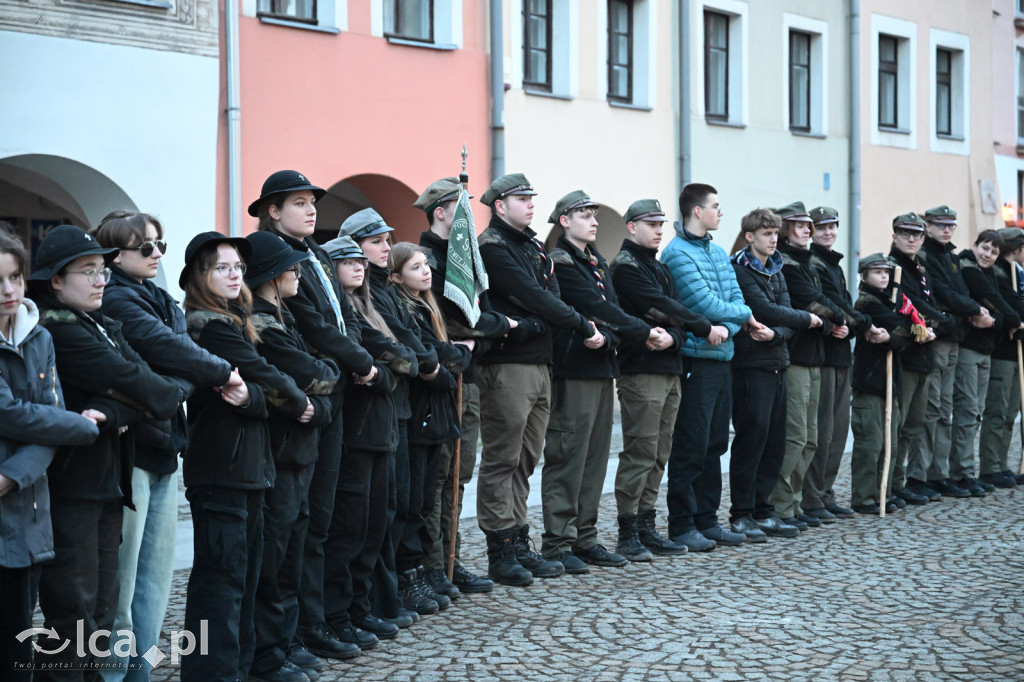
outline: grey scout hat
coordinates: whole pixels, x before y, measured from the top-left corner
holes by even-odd
[[[813,222],[808,213],[803,202],[796,201],[774,210],[777,215],[785,221],[802,222]]]
[[[914,212],[909,212],[895,217],[892,222],[892,230],[901,229],[922,232],[925,230],[926,224],[924,220]]]
[[[599,206],[582,190],[576,190],[564,196],[558,200],[555,207],[548,220],[549,223],[558,223],[560,216],[569,214],[572,211],[581,208]]]
[[[996,230],[1003,239],[1006,247],[1013,249],[1019,248],[1020,246],[1024,245],[1024,229],[1017,227],[1007,227]]]
[[[941,205],[927,210],[924,214],[924,219],[929,223],[954,224],[957,222],[957,212],[945,205]]]
[[[657,199],[643,199],[634,202],[628,208],[624,216],[625,223],[644,221],[657,222],[667,222],[666,215],[660,203]]]
[[[338,236],[349,236],[358,241],[367,237],[393,231],[380,214],[372,208],[366,208],[351,215],[345,220],[339,230]]]
[[[523,174],[518,173],[504,175],[494,180],[490,186],[482,195],[480,201],[487,206],[493,206],[495,201],[509,195],[537,195],[531,184]]]
[[[363,251],[353,238],[348,236],[340,236],[323,244],[323,248],[332,260],[341,260],[351,258],[365,258]]]
[[[457,177],[445,177],[434,182],[429,185],[413,204],[413,207],[420,209],[429,214],[435,208],[439,205],[446,202],[457,198],[462,187]]]

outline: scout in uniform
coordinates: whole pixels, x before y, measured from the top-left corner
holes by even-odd
[[[804,477],[817,450],[817,424],[820,389],[820,370],[825,358],[823,334],[845,339],[849,332],[842,309],[823,293],[820,280],[810,262],[812,254],[808,249],[813,223],[802,202],[797,201],[776,210],[782,221],[779,248],[783,262],[782,273],[786,280],[792,307],[819,315],[823,322],[820,328],[805,328],[797,331],[789,341],[790,367],[787,371],[787,400],[786,453],[771,500],[779,517],[787,524],[801,529],[822,524],[821,518],[803,513],[802,498]]]
[[[562,300],[592,320],[605,339],[599,348],[589,348],[574,330],[555,329],[552,393],[552,411],[546,434],[542,480],[544,530],[542,551],[545,557],[559,560],[570,574],[588,573],[587,564],[614,567],[626,565],[627,557],[607,550],[598,540],[596,526],[599,504],[610,451],[615,378],[619,375],[615,349],[621,342],[648,344],[657,349],[667,349],[676,342],[665,330],[627,314],[619,306],[606,261],[595,247],[598,204],[580,189],[560,198],[548,221],[564,230],[551,254]]]
[[[487,537],[490,578],[507,585],[529,585],[535,577],[557,577],[565,571],[560,562],[547,560],[530,549],[529,527],[526,521],[526,502],[529,491],[529,478],[539,460],[550,413],[551,380],[549,366],[553,360],[551,328],[573,330],[590,349],[602,346],[606,341],[591,322],[561,300],[552,262],[531,227],[534,207],[532,186],[523,174],[508,174],[495,179],[480,201],[492,209],[492,219],[478,240],[481,256],[489,275],[491,303],[496,311],[510,317],[529,320],[520,336],[493,344],[490,350],[478,358],[482,449],[478,485],[478,522]]]
[[[823,337],[824,361],[820,370],[821,380],[818,411],[816,456],[812,460],[804,479],[802,507],[805,513],[827,523],[839,518],[854,517],[854,511],[838,504],[834,489],[834,483],[838,474],[850,427],[850,370],[852,363],[851,337],[870,330],[871,320],[854,308],[841,262],[845,256],[833,248],[839,232],[839,215],[836,209],[824,205],[809,210],[809,215],[813,222],[810,250],[811,264],[821,283],[822,292],[843,312],[850,334],[843,338],[828,335]]]
[[[931,373],[928,408],[925,417],[925,436],[921,446],[920,462],[910,461],[907,473],[906,488],[936,501],[940,496],[969,497],[970,493],[949,481],[949,457],[952,438],[953,389],[961,342],[969,327],[987,328],[995,323],[985,308],[972,299],[963,278],[952,239],[957,226],[957,212],[943,205],[926,210],[924,214],[926,235],[920,256],[929,277],[931,289],[940,309],[952,315],[957,321],[956,333],[944,333],[940,328],[933,346],[935,366]]]
[[[679,352],[688,332],[706,339],[713,333],[712,324],[704,316],[691,311],[679,302],[674,281],[667,267],[656,259],[662,241],[666,217],[659,200],[645,198],[630,205],[625,214],[627,236],[611,264],[612,281],[621,307],[626,313],[644,319],[648,324],[663,326],[676,342],[666,352],[648,348],[646,344],[625,342],[617,349],[621,375],[616,383],[622,419],[623,449],[618,458],[615,486],[619,533],[616,551],[633,561],[644,560],[645,553],[670,556],[686,553],[687,548],[664,537],[657,531],[655,510],[660,486],[671,448],[673,430],[681,400],[681,376],[685,373],[683,356]]]
[[[924,436],[924,422],[929,392],[929,377],[934,364],[932,345],[936,335],[931,329],[940,328],[947,333],[955,330],[955,320],[935,305],[926,271],[917,255],[921,248],[925,235],[925,222],[913,212],[896,216],[892,223],[893,237],[889,257],[897,267],[902,268],[901,289],[925,320],[929,333],[927,342],[910,344],[901,355],[903,369],[902,392],[899,399],[901,410],[898,441],[894,450],[895,464],[893,478],[894,501],[897,506],[924,505],[929,498],[905,487],[908,459],[921,460],[921,442]]]
[[[489,339],[500,339],[518,326],[518,322],[491,310],[486,291],[480,297],[481,314],[475,325],[470,323],[462,309],[444,296],[447,267],[448,238],[455,218],[456,203],[462,186],[456,177],[446,177],[431,183],[412,206],[425,212],[430,227],[420,235],[419,244],[428,252],[428,261],[433,274],[432,287],[435,299],[448,326],[450,339],[473,339],[477,345],[473,352],[474,360],[463,374],[460,461],[458,482],[454,480],[454,449],[448,446],[442,450],[439,466],[441,474],[433,513],[428,520],[430,531],[441,540],[434,543],[430,555],[426,558],[427,580],[435,589],[441,586],[442,579],[447,580],[444,570],[452,542],[455,542],[455,562],[452,581],[460,591],[470,593],[489,592],[493,586],[493,581],[474,574],[462,565],[459,559],[461,532],[451,539],[450,532],[453,513],[458,517],[461,513],[464,488],[472,479],[476,465],[480,417],[480,402],[475,358],[489,346]],[[453,488],[458,485],[458,506],[453,510]]]

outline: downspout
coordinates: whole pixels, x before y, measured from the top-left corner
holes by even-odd
[[[679,151],[680,177],[679,192],[685,185],[690,183],[692,178],[691,157],[691,81],[690,77],[691,65],[691,52],[689,48],[690,24],[690,0],[681,0],[677,4],[679,15],[679,41],[678,39],[680,77],[679,82],[680,91],[679,96]]]
[[[861,236],[861,140],[860,117],[860,32],[859,28],[860,12],[860,0],[850,0],[849,59],[850,67],[849,96],[850,107],[849,160],[849,245],[847,253],[847,279],[851,294],[855,299],[857,295],[857,274]]]
[[[491,118],[491,171],[492,179],[505,175],[504,102],[504,91],[503,4],[502,0],[490,0],[490,45],[491,49],[490,74],[492,103]]]
[[[225,0],[226,72],[227,85],[228,175],[229,233],[231,237],[242,237],[240,219],[241,215],[240,158],[239,144],[240,140],[240,110],[238,60],[239,47],[238,24],[238,0]]]

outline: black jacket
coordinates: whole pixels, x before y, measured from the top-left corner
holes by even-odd
[[[57,369],[63,388],[66,407],[75,413],[87,409],[97,409],[108,417],[101,425],[99,437],[89,446],[59,447],[48,472],[51,496],[69,499],[106,500],[124,499],[131,506],[131,482],[135,445],[135,426],[147,416],[164,421],[174,416],[186,394],[180,385],[153,372],[124,339],[119,322],[102,316],[99,311],[86,313],[70,309],[54,297],[44,294],[37,298],[41,313],[40,323],[51,333],[56,353]],[[125,433],[118,434],[121,426],[129,426]]]
[[[298,388],[304,392],[314,407],[314,417],[309,423],[303,423],[275,411],[269,414],[269,427],[271,451],[276,467],[302,467],[315,463],[318,453],[319,429],[331,422],[331,395],[339,392],[340,371],[334,361],[328,358],[318,359],[312,356],[295,327],[294,319],[284,304],[281,308],[279,321],[276,306],[259,297],[254,297],[252,322],[261,336],[256,348],[259,354],[273,366],[292,379]]]
[[[491,302],[496,312],[519,319],[532,318],[539,320],[541,325],[523,325],[523,330],[507,340],[497,340],[490,350],[478,358],[479,364],[521,363],[528,364],[551,364],[553,358],[552,337],[547,328],[564,328],[589,337],[593,332],[587,319],[562,301],[552,262],[530,227],[521,232],[510,226],[495,214],[479,239],[479,249],[489,277]]]
[[[272,487],[275,477],[267,418],[271,408],[279,410],[283,418],[297,420],[306,408],[306,395],[297,387],[292,379],[275,368],[259,355],[255,347],[227,315],[213,311],[193,310],[186,313],[189,334],[197,344],[226,360],[238,369],[249,390],[250,402],[238,407],[228,404],[213,389],[198,389],[188,401],[188,418],[191,431],[189,445],[184,455],[183,472],[185,486],[211,486],[257,490]],[[245,313],[237,308],[232,308],[233,313],[244,319]]]
[[[875,326],[889,332],[890,340],[885,343],[869,343],[863,333],[859,336],[854,348],[854,361],[851,376],[851,385],[853,390],[884,397],[886,392],[886,368],[888,351],[893,350],[892,375],[894,401],[898,400],[902,390],[902,378],[901,351],[913,342],[909,320],[898,312],[892,300],[892,286],[883,291],[862,283],[860,287],[860,294],[855,304],[857,310],[869,316]]]
[[[824,339],[830,335],[834,325],[842,325],[845,321],[843,310],[824,294],[819,276],[816,271],[810,264],[812,253],[807,249],[796,248],[785,241],[779,240],[778,250],[783,260],[783,274],[786,279],[792,307],[801,310],[816,314],[823,320],[822,327],[795,330],[789,342],[790,357],[792,364],[811,367],[821,367],[824,362]]]
[[[647,342],[652,326],[642,319],[628,314],[619,306],[607,263],[593,245],[582,251],[563,236],[558,238],[556,247],[551,254],[562,300],[590,320],[605,337],[605,344],[599,349],[588,349],[584,344],[585,336],[573,329],[557,328],[553,334],[554,354],[553,377],[557,379],[602,379],[619,377],[615,348],[622,342],[642,345]],[[682,345],[677,337],[676,348]]]
[[[113,275],[104,292],[102,310],[105,315],[121,322],[123,335],[132,347],[150,367],[164,376],[178,379],[190,396],[195,386],[205,387],[220,386],[227,382],[232,368],[226,361],[197,346],[188,335],[184,314],[170,294],[149,281],[137,282],[117,266],[112,266]],[[184,410],[180,408],[175,416],[164,422],[145,420],[136,430],[136,445],[135,466],[160,475],[170,474],[177,469],[179,453],[187,446],[187,426]]]
[[[38,325],[38,310],[32,301],[24,299],[14,320],[12,331],[13,345],[0,335],[0,473],[12,480],[16,487],[0,498],[0,568],[23,568],[54,558],[54,545],[50,515],[50,500],[46,471],[53,458],[55,445],[90,445],[98,435],[97,426],[78,414],[65,410],[62,392],[57,372],[54,348],[49,333]]]
[[[357,384],[351,381],[344,387],[343,414],[344,423],[343,440],[346,449],[383,454],[397,451],[399,444],[399,413],[395,401],[396,377],[385,362],[375,362],[378,372],[371,384]],[[361,331],[371,328],[366,320],[356,311],[360,323],[350,332],[356,340],[361,341]]]
[[[957,322],[956,333],[940,334],[936,330],[937,338],[960,343],[969,328],[967,318],[980,313],[980,306],[971,296],[962,275],[959,260],[954,253],[955,247],[952,243],[944,245],[926,235],[923,247],[918,255],[919,259],[924,265],[930,280],[931,290],[939,308],[953,316]]]
[[[1013,307],[1000,295],[994,266],[986,269],[979,266],[972,250],[964,249],[959,255],[959,263],[963,278],[971,297],[980,305],[984,306],[995,320],[995,324],[991,327],[982,329],[968,325],[960,345],[984,355],[992,355],[999,337],[1008,335],[1009,331],[1017,328],[1021,322],[1021,318]]]
[[[526,339],[532,333],[539,333],[544,327],[535,319],[517,319],[518,323],[523,326],[523,331],[510,329],[507,317],[494,311],[491,305],[487,290],[480,295],[479,302],[481,314],[475,326],[470,324],[462,309],[444,295],[445,280],[447,269],[447,255],[448,241],[429,230],[421,234],[419,244],[427,251],[428,263],[433,273],[431,288],[445,321],[450,339],[473,339],[475,343],[473,354],[474,360],[463,374],[463,381],[469,383],[474,382],[477,374],[475,358],[486,352],[491,346],[491,340],[504,338],[507,333],[513,341],[521,337]]]
[[[785,277],[781,274],[781,259],[777,254],[770,260],[767,268],[751,254],[748,247],[735,254],[731,260],[746,304],[756,319],[774,330],[775,337],[768,342],[754,340],[746,330],[741,330],[734,339],[735,352],[731,367],[769,370],[784,370],[789,366],[788,341],[797,329],[806,329],[811,321],[810,313],[792,308]]]
[[[410,401],[412,413],[408,425],[409,444],[432,445],[454,442],[461,434],[455,397],[457,382],[456,376],[467,368],[471,360],[471,352],[464,346],[442,341],[435,334],[426,308],[396,293],[396,299],[415,319],[423,342],[436,350],[441,366],[437,375],[431,382],[419,377],[410,382]]]
[[[813,242],[810,246],[812,266],[818,275],[823,293],[838,307],[843,311],[845,324],[849,329],[849,335],[842,340],[829,335],[823,337],[825,359],[822,366],[839,368],[852,366],[852,339],[870,328],[872,323],[870,319],[855,309],[848,288],[844,272],[840,264],[844,257],[841,253],[823,248]]]
[[[705,339],[713,327],[707,318],[688,309],[678,300],[676,286],[667,266],[657,260],[657,250],[643,247],[626,238],[610,265],[612,281],[620,308],[628,314],[643,319],[649,326],[661,326],[674,338],[675,345],[663,351],[649,350],[644,343],[634,343],[625,338],[618,348],[618,362],[622,374],[671,374],[682,375],[685,371],[687,360],[681,353],[686,331]]]
[[[274,232],[296,251],[307,255],[311,254],[318,260],[330,282],[330,286],[338,300],[346,330],[342,331],[339,321],[332,307],[330,294],[323,284],[313,263],[307,259],[300,264],[302,274],[297,295],[289,299],[288,305],[300,333],[306,342],[315,352],[335,360],[342,371],[342,382],[348,374],[367,375],[374,361],[369,353],[351,338],[349,326],[359,324],[356,312],[338,284],[331,259],[310,236],[301,242],[280,232]]]
[[[889,257],[902,269],[901,280],[901,289],[917,310],[920,315],[933,330],[937,337],[956,334],[956,320],[950,315],[939,308],[932,294],[930,283],[926,270],[918,258],[912,259],[894,247],[890,250]],[[934,351],[931,343],[915,343],[910,344],[903,352],[902,357],[903,368],[908,371],[923,373],[929,373],[934,368]]]
[[[1016,266],[1010,263],[1006,259],[1001,257],[997,261],[993,268],[1001,297],[1016,312],[1018,316],[1024,319],[1024,298],[1021,294],[1021,278],[1017,277],[1017,289],[1014,289],[1011,274],[1011,268]],[[1024,333],[1017,331],[1012,339],[1007,332],[999,335],[992,355],[993,359],[1007,360],[1017,362],[1017,338],[1024,338]]]

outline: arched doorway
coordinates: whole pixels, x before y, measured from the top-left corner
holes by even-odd
[[[352,176],[332,185],[325,196],[317,202],[318,214],[316,240],[322,243],[337,236],[338,229],[344,220],[356,212],[365,208],[374,208],[396,230],[392,235],[393,242],[404,241],[418,242],[420,233],[427,229],[426,217],[423,212],[412,207],[419,194],[401,181],[393,177],[376,174],[360,174]]]
[[[608,205],[599,204],[597,217],[598,223],[598,228],[595,245],[597,249],[606,260],[610,262],[621,248],[621,244],[626,235],[624,217]],[[558,238],[564,233],[563,228],[559,225],[548,225],[550,231],[544,241],[545,247],[549,252],[554,249]]]
[[[49,230],[60,224],[73,224],[87,230],[96,226],[106,214],[115,209],[138,210],[134,201],[109,177],[91,167],[68,158],[42,154],[26,154],[0,159],[0,219],[12,224],[31,251],[33,265],[36,247]]]

